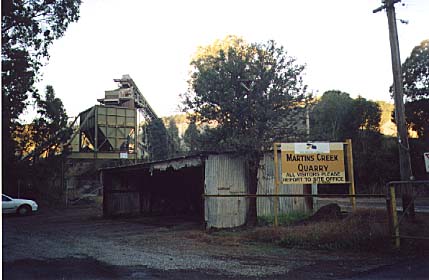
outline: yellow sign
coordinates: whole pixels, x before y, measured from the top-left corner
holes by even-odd
[[[346,183],[345,172],[343,143],[283,143],[281,147],[282,179],[282,184],[339,184]]]

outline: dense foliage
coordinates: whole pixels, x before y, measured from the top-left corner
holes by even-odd
[[[350,115],[353,101],[349,94],[338,91],[326,91],[314,107],[311,116],[311,130],[312,139],[336,141],[343,141],[345,138],[349,130],[349,125],[352,118]]]
[[[147,136],[147,141],[149,145],[148,149],[149,155],[149,160],[160,160],[168,158],[168,133],[162,120],[158,118],[153,120],[147,124],[146,130]]]
[[[402,66],[403,75],[404,93],[406,97],[405,112],[408,125],[418,133],[419,137],[422,137],[425,141],[429,142],[429,40],[425,40],[413,49],[411,54],[405,61]]]
[[[18,146],[17,153],[22,160],[27,157],[31,157],[35,160],[42,155],[45,158],[59,154],[63,151],[63,147],[70,137],[72,132],[68,125],[68,118],[65,109],[61,100],[55,96],[55,92],[52,86],[48,85],[46,88],[45,96],[39,96],[36,101],[38,114],[31,124],[20,125],[14,134]]]
[[[29,97],[34,96],[37,101],[41,98],[34,87],[35,82],[40,78],[39,73],[41,68],[49,58],[48,49],[54,40],[63,36],[70,23],[78,20],[81,0],[34,0],[30,1],[18,0],[5,0],[1,2],[2,18],[1,24],[2,30],[2,141],[3,174],[9,175],[3,177],[3,185],[12,188],[17,185],[17,153],[20,154],[14,135],[20,128],[19,117],[24,111],[28,104]]]
[[[361,97],[354,99],[347,93],[338,91],[327,91],[314,106],[311,116],[311,137],[320,141],[342,141],[352,138],[355,176],[357,187],[357,191],[362,192],[374,191],[379,192],[387,181],[398,179],[397,175],[398,163],[397,147],[394,138],[385,137],[380,132],[381,109],[377,103]]]
[[[195,121],[191,121],[189,125],[184,134],[183,140],[187,148],[187,149],[191,154],[200,150],[202,150],[201,143],[201,135],[195,123]]]
[[[278,47],[274,41],[270,41],[264,44],[249,44],[239,37],[229,36],[221,41],[217,41],[212,45],[200,48],[191,63],[192,71],[189,88],[184,100],[185,108],[194,112],[197,121],[204,123],[217,122],[217,133],[221,134],[223,140],[219,145],[226,149],[238,150],[258,154],[264,146],[270,146],[275,137],[272,128],[281,121],[291,108],[303,100],[304,87],[302,81],[302,73],[304,66],[297,64],[294,58],[288,56],[283,47]]]
[[[173,117],[169,121],[167,129],[168,143],[168,155],[171,159],[172,158],[180,154],[181,152],[181,146],[178,127]]]
[[[47,86],[44,95],[38,96],[36,104],[38,114],[32,123],[23,125],[18,124],[13,134],[14,140],[16,144],[16,155],[18,160],[14,166],[20,171],[19,177],[17,180],[21,194],[28,195],[39,198],[41,197],[58,201],[60,200],[64,189],[62,183],[62,164],[64,157],[68,151],[66,145],[71,135],[72,131],[67,125],[68,118],[61,100],[55,96],[55,92],[52,86]],[[15,194],[17,190],[10,185],[8,185],[3,189],[10,194]]]

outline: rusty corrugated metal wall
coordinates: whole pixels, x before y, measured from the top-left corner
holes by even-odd
[[[260,163],[258,174],[258,194],[275,194],[274,159],[274,155],[272,151],[271,153],[265,153],[263,158]],[[309,210],[305,203],[305,198],[297,197],[279,197],[279,213],[287,213],[293,211],[309,211]],[[257,199],[257,216],[270,216],[274,215],[274,197],[261,197]],[[280,185],[279,190],[279,194],[303,194],[303,185]],[[280,165],[279,166],[279,174],[281,174]]]
[[[247,194],[247,181],[246,163],[244,159],[228,155],[209,155],[205,163],[205,194],[209,195],[224,194]],[[205,199],[205,220],[207,224],[207,228],[228,228],[240,226],[246,222],[247,207],[246,197],[210,197]]]

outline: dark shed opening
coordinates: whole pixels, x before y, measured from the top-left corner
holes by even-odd
[[[204,222],[204,206],[203,202],[204,184],[204,169],[203,164],[195,165],[189,166],[184,165],[177,167],[156,168],[150,165],[140,165],[111,169],[102,170],[102,180],[104,187],[103,211],[105,216],[113,216],[129,214],[141,214],[147,216],[175,216],[202,223]]]
[[[188,167],[176,170],[170,167],[164,171],[153,171],[153,173],[145,178],[144,184],[140,186],[140,191],[141,213],[153,215],[183,215],[203,220],[203,208],[204,176],[202,166],[198,167]]]

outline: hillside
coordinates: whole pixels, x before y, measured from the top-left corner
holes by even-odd
[[[186,130],[189,125],[189,122],[186,114],[177,114],[175,115],[164,117],[162,117],[162,120],[165,126],[168,127],[170,121],[172,118],[175,122],[177,126],[180,138],[181,136],[182,138]]]
[[[380,124],[380,132],[385,135],[392,136],[396,136],[397,132],[396,124],[392,121],[392,117],[394,113],[394,104],[383,101],[378,101],[376,102],[380,107],[382,112]],[[409,129],[408,132],[410,138],[416,138],[418,137],[416,131]]]
[[[396,134],[396,125],[392,120],[392,116],[394,109],[394,104],[383,101],[377,101],[376,103],[379,105],[382,112],[381,116],[380,127],[380,132],[385,135],[391,136],[395,136]]]

